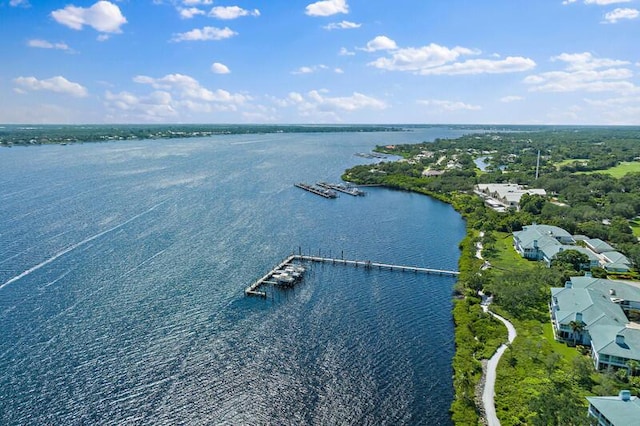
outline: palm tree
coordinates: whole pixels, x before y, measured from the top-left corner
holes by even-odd
[[[640,369],[640,362],[639,362],[636,360],[630,359],[632,360],[628,360],[627,363],[626,363],[629,370],[629,374],[630,376],[634,376],[636,372]]]
[[[571,321],[569,324],[570,329],[571,327],[572,333],[574,346],[576,345],[577,341],[577,335],[583,331],[584,330],[584,326],[585,324],[581,321]]]

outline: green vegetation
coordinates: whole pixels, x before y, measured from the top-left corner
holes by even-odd
[[[611,168],[605,170],[594,172],[599,173],[607,174],[615,178],[621,178],[630,173],[640,173],[640,162],[636,161],[637,162],[623,162]]]
[[[343,126],[281,125],[107,125],[61,126],[57,125],[25,126],[8,125],[0,128],[0,146],[59,144],[132,140],[206,137],[229,134],[288,133],[348,132],[370,132],[403,131],[396,127],[383,126],[347,125]]]
[[[627,377],[625,369],[615,373],[596,373],[584,347],[572,348],[554,341],[549,321],[548,306],[550,287],[562,286],[567,278],[579,274],[585,260],[579,252],[569,250],[549,267],[521,259],[512,246],[512,233],[533,222],[560,226],[570,232],[604,240],[627,255],[636,268],[640,267],[640,247],[638,243],[640,208],[640,173],[624,165],[640,159],[640,128],[582,128],[534,132],[473,134],[454,140],[437,140],[431,143],[376,148],[380,152],[402,156],[403,160],[355,167],[345,172],[343,179],[359,183],[380,184],[394,188],[427,194],[452,204],[467,221],[467,236],[461,244],[460,272],[453,315],[456,326],[456,353],[453,361],[455,398],[451,408],[453,421],[459,425],[478,424],[479,409],[475,391],[481,375],[480,365],[507,336],[504,327],[483,314],[477,292],[481,289],[494,295],[493,310],[512,320],[518,331],[518,337],[506,352],[499,366],[496,401],[498,415],[503,425],[581,425],[587,423],[585,395],[614,395],[623,388],[640,394],[640,377]],[[472,191],[476,183],[516,183],[544,189],[551,197],[523,196],[520,209],[499,213],[489,208]],[[483,230],[483,254],[493,267],[482,270],[482,261],[475,258],[475,244]],[[485,173],[478,173],[473,159],[487,156],[488,167]],[[608,170],[621,164],[626,174],[580,173]],[[438,177],[423,177],[423,170],[443,170]],[[607,276],[606,271],[594,267],[593,276]],[[540,155],[539,178],[535,177],[539,151]],[[614,277],[629,278],[634,273]]]

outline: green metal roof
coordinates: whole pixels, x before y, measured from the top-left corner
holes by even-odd
[[[601,413],[615,426],[622,426],[637,425],[640,419],[640,399],[634,396],[627,401],[622,400],[619,396],[607,396],[605,397],[587,397],[588,402]]]
[[[594,348],[601,354],[615,356],[629,359],[640,360],[640,330],[633,328],[629,328],[623,327],[617,330],[611,326],[596,326],[589,329]],[[616,342],[616,335],[623,336],[625,342],[619,343]]]
[[[600,253],[608,251],[614,251],[615,249],[603,240],[596,238],[591,238],[593,239],[588,239],[584,241],[593,248],[596,252]]]

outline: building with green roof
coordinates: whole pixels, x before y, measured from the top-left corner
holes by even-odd
[[[555,337],[557,341],[591,346],[594,366],[599,370],[611,367],[616,368],[629,368],[627,363],[631,360],[640,361],[640,325],[628,320],[628,311],[640,309],[640,284],[628,282],[594,278],[589,276],[571,278],[564,288],[551,288],[550,312]]]
[[[588,415],[596,419],[601,426],[627,426],[640,424],[640,400],[637,396],[632,396],[628,390],[622,390],[618,396],[609,396],[589,397],[585,398],[589,401]]]

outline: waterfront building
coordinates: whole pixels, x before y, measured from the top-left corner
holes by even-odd
[[[563,288],[551,288],[550,312],[555,339],[562,342],[590,346],[594,367],[599,370],[610,368],[621,368],[630,369],[628,364],[629,360],[640,361],[640,324],[628,320],[629,312],[640,310],[640,283],[611,280],[582,276],[584,277],[572,277]]]
[[[622,390],[618,396],[610,396],[586,397],[589,403],[588,416],[597,419],[599,426],[627,426],[637,424],[640,417],[640,399],[636,396],[631,396],[630,391],[626,390]]]

